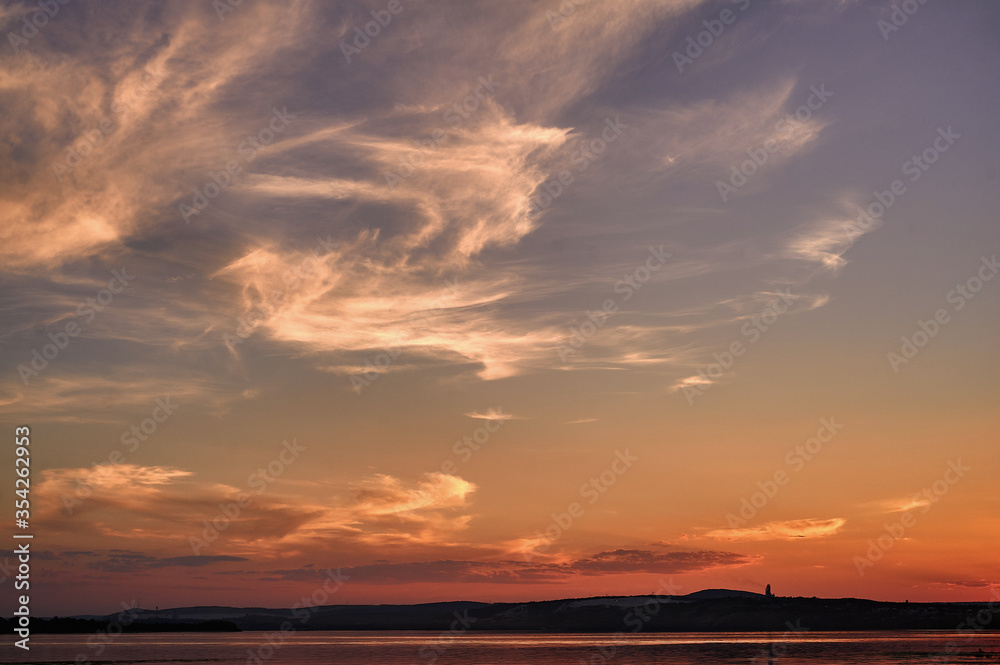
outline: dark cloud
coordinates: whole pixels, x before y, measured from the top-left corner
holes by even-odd
[[[1000,583],[989,580],[982,579],[978,580],[963,580],[942,582],[943,585],[956,587],[973,588],[989,588],[1000,587]]]
[[[44,560],[50,560],[57,559],[60,555],[52,551],[44,550],[31,550],[31,556],[33,559]],[[10,557],[17,558],[17,553],[12,550],[7,550],[5,551],[0,551],[0,557]]]
[[[222,555],[185,556],[161,558],[152,556],[139,552],[131,552],[118,550],[109,552],[106,557],[101,560],[89,563],[88,567],[99,571],[120,573],[145,571],[154,569],[172,567],[201,567],[219,563],[247,561],[245,557]]]
[[[749,564],[757,560],[758,556],[719,551],[697,551],[659,552],[620,549],[600,553],[564,564],[539,562],[443,560],[425,562],[381,563],[341,568],[355,583],[370,584],[447,583],[527,584],[564,583],[579,575],[591,576],[636,573],[670,574],[694,572],[724,566]],[[326,571],[294,569],[270,571],[269,575],[274,579],[309,581],[322,577]]]
[[[611,551],[605,551],[588,558],[575,561],[572,565],[575,570],[587,575],[640,572],[653,573],[685,573],[720,566],[752,563],[759,558],[753,555],[707,550],[696,551],[656,552],[645,550],[632,550],[618,549]]]

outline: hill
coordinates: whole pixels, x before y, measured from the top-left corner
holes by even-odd
[[[307,608],[242,608],[213,606],[176,608],[156,611],[136,609],[131,630],[287,630],[289,626],[296,630],[393,630],[581,632],[628,632],[842,630],[953,629],[988,605],[984,603],[893,603],[849,598],[841,599],[769,597],[747,591],[712,589],[681,596],[614,596],[517,603],[490,603],[461,601],[406,605],[335,605]],[[117,615],[73,617],[75,621],[111,622]],[[48,625],[57,631],[56,622]]]

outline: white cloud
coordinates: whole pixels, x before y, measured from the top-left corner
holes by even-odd
[[[484,412],[471,412],[464,414],[470,418],[488,420],[494,421],[499,420],[503,421],[514,419],[518,418],[512,414],[502,412],[502,409],[498,408],[491,408]]]

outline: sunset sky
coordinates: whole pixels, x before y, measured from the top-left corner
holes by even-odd
[[[142,606],[237,605],[291,607],[338,568],[348,579],[328,603],[527,600],[651,592],[669,579],[676,594],[721,587],[789,595],[922,600],[987,600],[1000,549],[998,402],[1000,118],[1000,3],[872,0],[390,0],[314,2],[52,2],[48,12],[26,1],[0,3],[0,402],[4,431],[31,427],[32,613],[39,615],[113,612],[137,598]],[[14,558],[4,545],[0,611],[11,613]],[[13,534],[13,445],[0,495]]]

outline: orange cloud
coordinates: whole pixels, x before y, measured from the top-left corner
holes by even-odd
[[[713,530],[704,535],[708,537],[720,540],[791,540],[803,538],[811,538],[824,537],[836,534],[847,521],[843,518],[820,519],[814,518],[768,522],[758,526],[749,527]]]
[[[333,535],[346,547],[403,543],[448,546],[456,542],[457,535],[466,528],[473,515],[461,513],[476,486],[460,477],[436,472],[429,473],[413,487],[382,473],[361,482],[345,500],[322,505],[279,492],[281,479],[262,489],[258,483],[243,488],[199,481],[193,473],[175,468],[129,464],[104,464],[89,468],[43,470],[38,495],[46,497],[38,510],[38,520],[49,531],[62,534],[68,547],[74,540],[85,544],[95,535],[127,539],[137,537],[161,547],[183,535],[204,539],[205,524],[223,523],[218,539],[208,539],[213,551],[230,554],[267,556],[280,553],[281,548],[312,546]],[[244,506],[234,507],[243,495]]]

